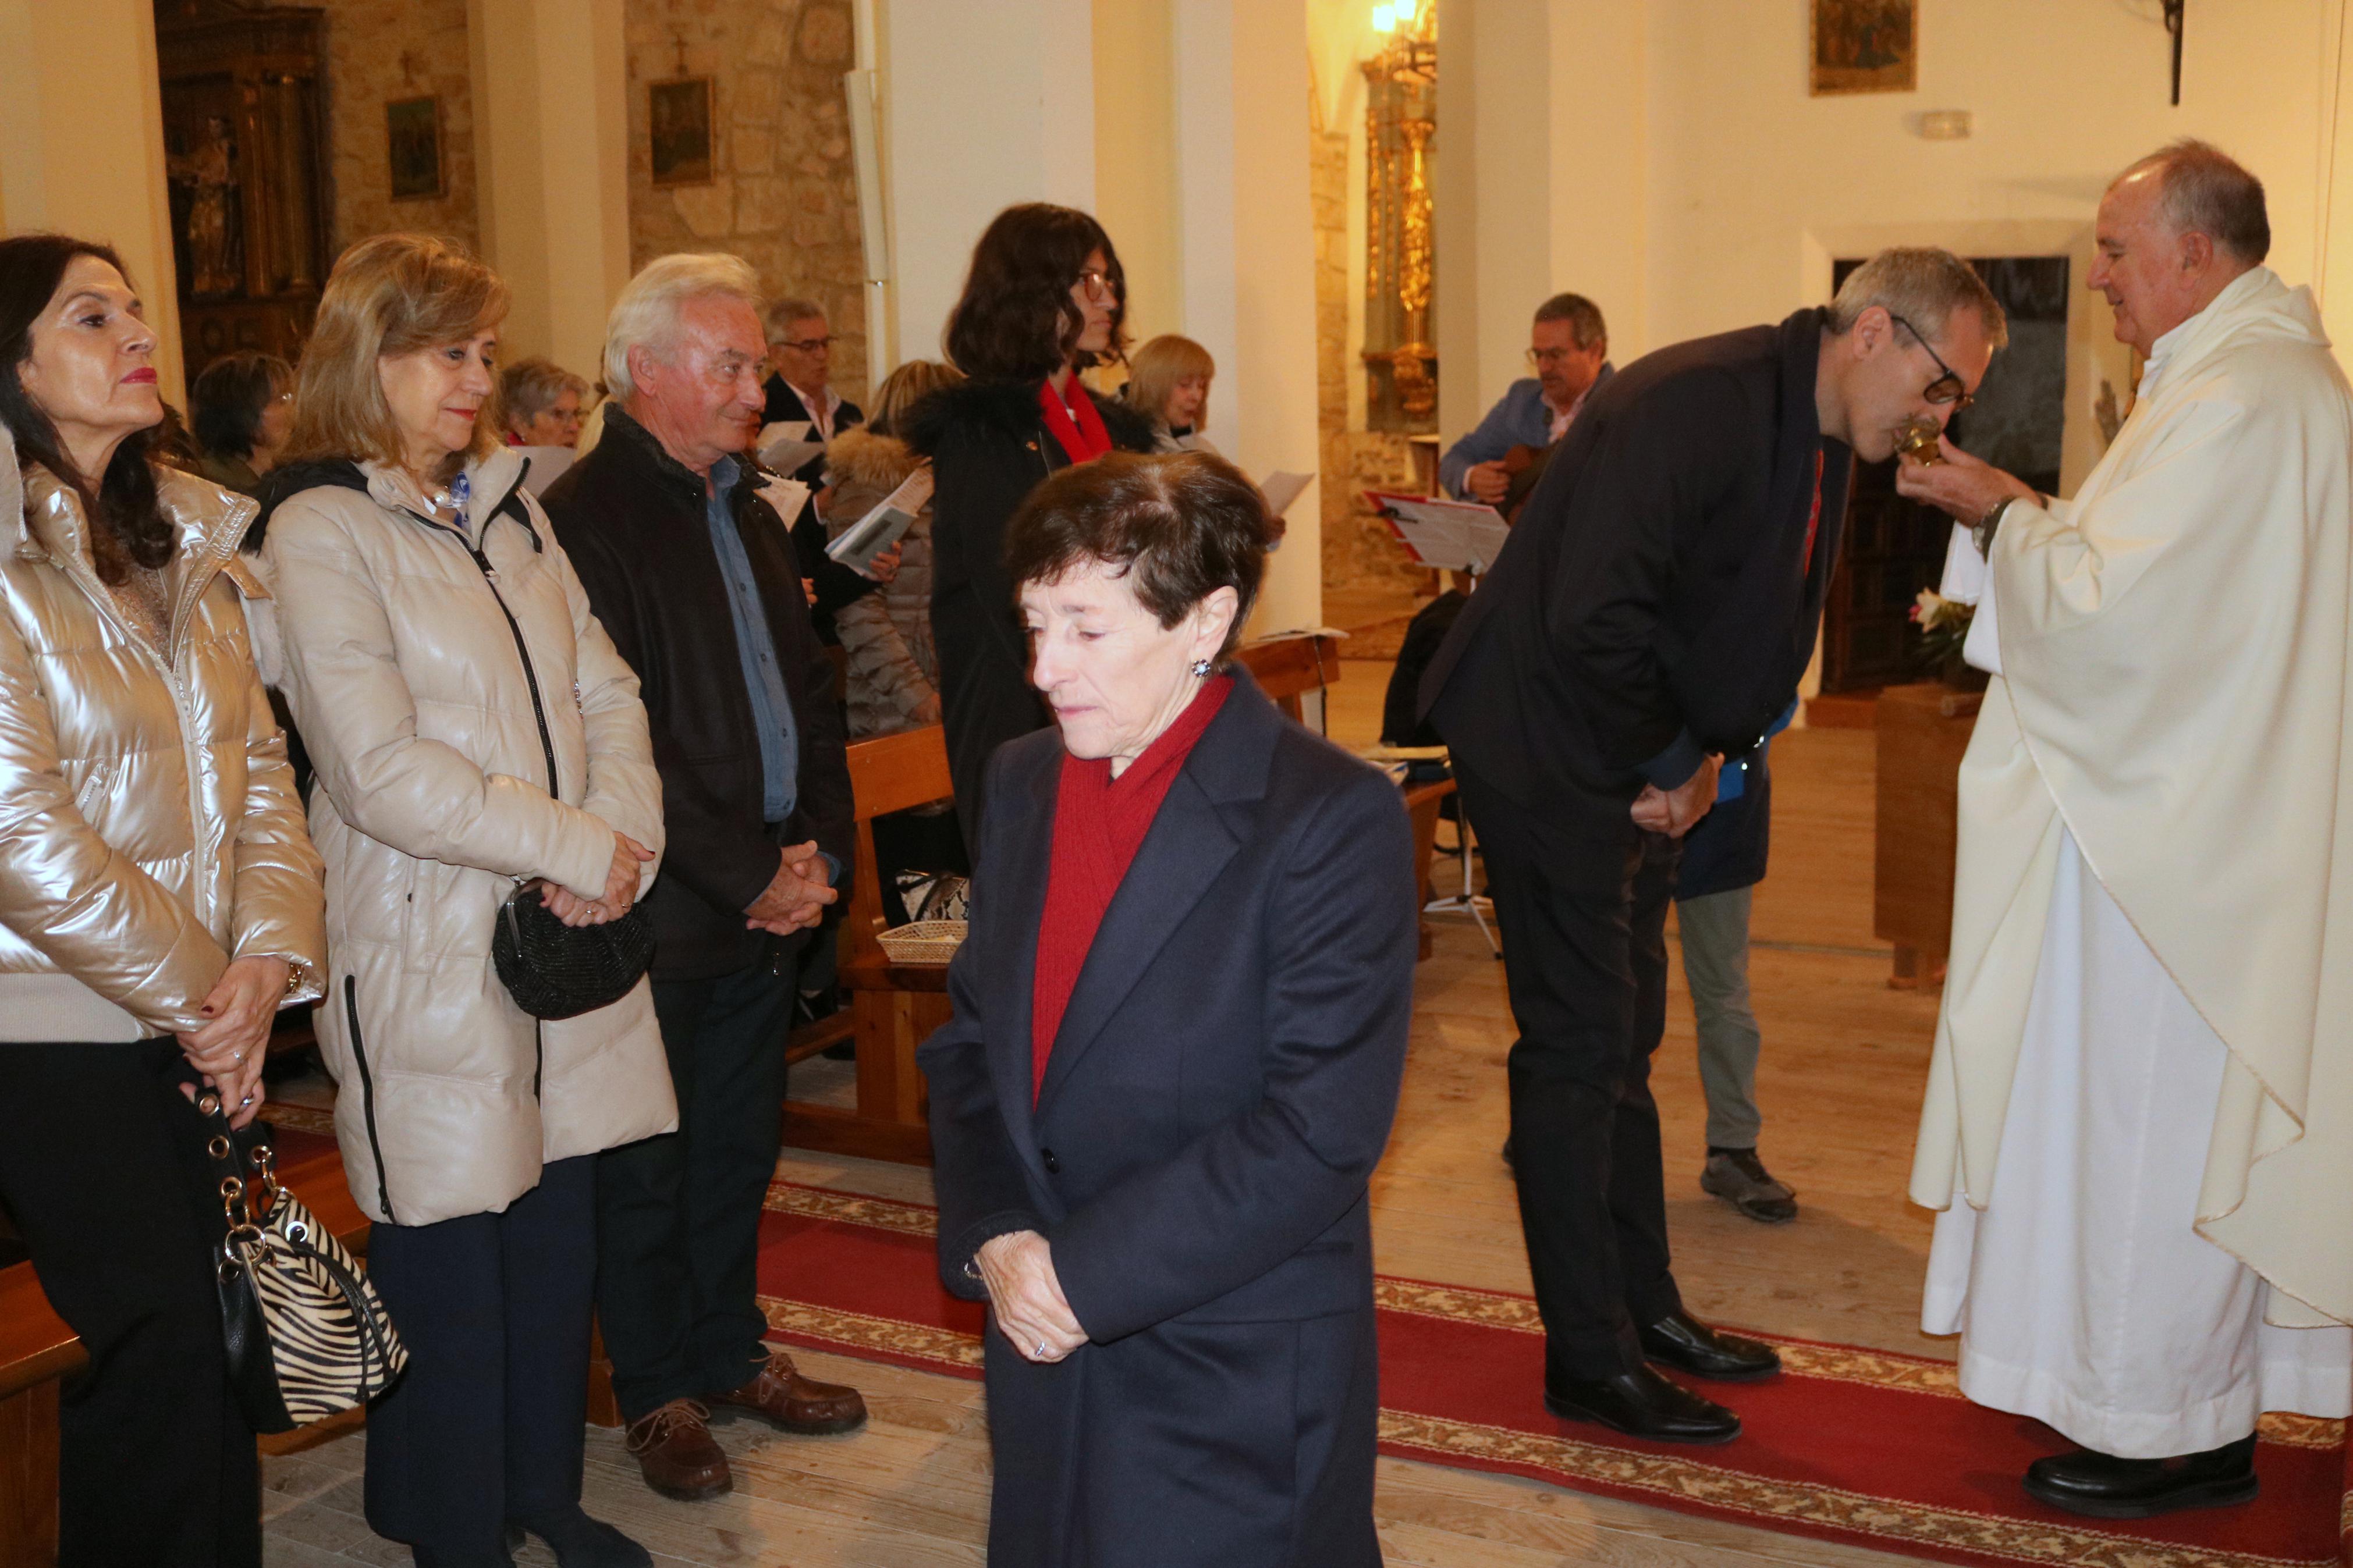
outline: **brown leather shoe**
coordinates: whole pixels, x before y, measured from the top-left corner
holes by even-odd
[[[681,1500],[702,1500],[732,1490],[732,1475],[726,1457],[708,1432],[709,1409],[691,1400],[679,1397],[628,1426],[625,1439],[627,1450],[638,1459],[647,1484],[658,1493]]]
[[[707,1396],[714,1420],[729,1420],[743,1413],[759,1416],[779,1429],[800,1435],[829,1435],[852,1431],[866,1423],[868,1414],[861,1396],[852,1388],[817,1382],[800,1375],[788,1353],[775,1350],[759,1373],[737,1389]]]

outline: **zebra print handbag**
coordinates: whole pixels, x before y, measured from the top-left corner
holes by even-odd
[[[206,1089],[195,1104],[215,1129],[206,1149],[217,1178],[227,1228],[214,1257],[232,1388],[251,1427],[260,1433],[289,1431],[360,1405],[386,1390],[406,1365],[406,1354],[381,1301],[357,1261],[276,1176],[274,1151],[266,1141],[232,1131],[218,1095]]]

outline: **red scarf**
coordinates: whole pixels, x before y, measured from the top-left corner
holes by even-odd
[[[1032,1036],[1033,1100],[1042,1086],[1053,1044],[1100,924],[1187,757],[1220,709],[1233,684],[1231,677],[1211,677],[1177,719],[1113,780],[1107,759],[1062,759],[1047,889],[1034,975]]]
[[[1049,380],[1040,384],[1039,400],[1047,427],[1060,444],[1071,464],[1081,464],[1110,453],[1113,444],[1085,387],[1073,374],[1066,384],[1072,397],[1067,408]]]

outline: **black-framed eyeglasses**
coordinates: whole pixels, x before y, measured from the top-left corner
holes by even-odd
[[[1969,407],[1975,400],[1973,395],[1967,391],[1963,378],[1942,360],[1925,335],[1904,318],[1891,311],[1890,318],[1907,331],[1928,354],[1942,374],[1927,384],[1922,395],[1925,400],[1933,405],[1951,405],[1956,414]]]

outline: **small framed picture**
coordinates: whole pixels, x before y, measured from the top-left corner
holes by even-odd
[[[443,167],[439,99],[434,95],[390,101],[385,107],[391,197],[395,200],[439,198],[446,195]]]
[[[710,183],[714,177],[712,123],[712,79],[707,76],[651,83],[649,88],[651,179],[657,187]]]
[[[1915,90],[1918,34],[1918,0],[1810,0],[1810,93],[1814,96]]]

